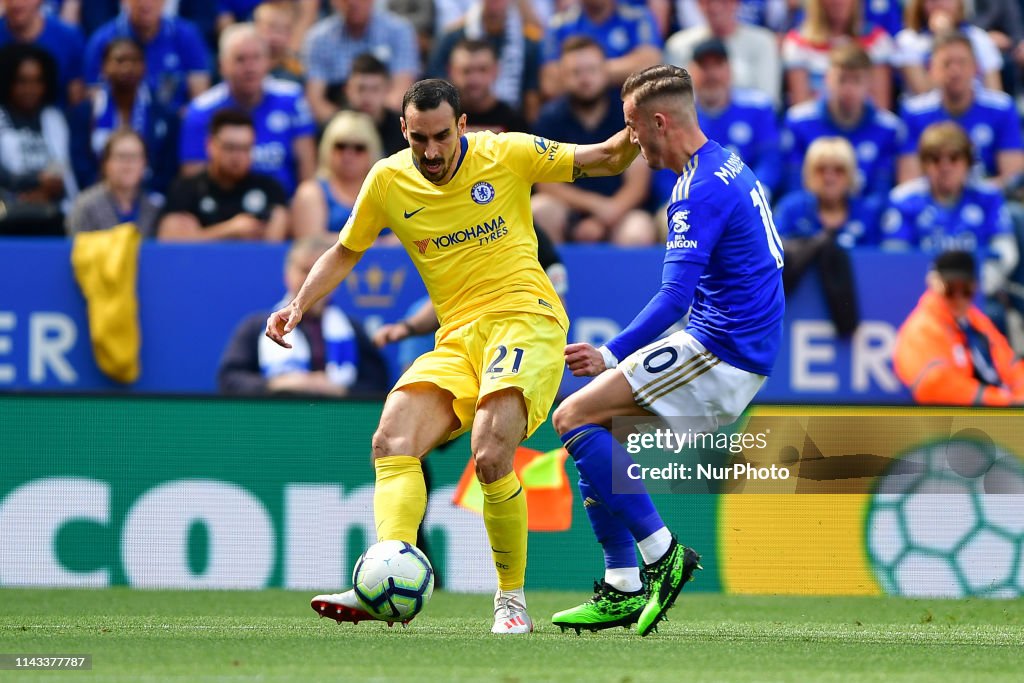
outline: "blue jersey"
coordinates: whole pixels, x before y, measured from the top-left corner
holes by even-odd
[[[252,117],[255,131],[252,171],[271,176],[280,183],[290,197],[297,185],[297,171],[293,145],[297,138],[315,135],[315,126],[300,84],[268,77],[263,83],[263,98],[255,108],[248,112]],[[206,144],[211,119],[217,111],[227,108],[242,108],[231,95],[226,83],[220,83],[195,99],[185,114],[181,139],[181,159],[183,163],[207,161]]]
[[[722,110],[712,113],[698,106],[697,111],[700,126],[707,136],[738,155],[754,172],[769,195],[778,189],[782,175],[780,141],[773,101],[760,91],[736,89],[732,92],[729,104]]]
[[[66,24],[54,16],[46,15],[42,31],[32,43],[45,50],[54,58],[57,69],[59,90],[58,103],[62,104],[66,102],[68,84],[72,81],[83,78],[82,61],[85,48],[84,38],[77,27]],[[9,29],[6,17],[0,19],[0,47],[15,41]]]
[[[85,80],[91,84],[99,84],[101,79],[102,57],[105,46],[114,39],[120,37],[130,37],[144,45],[147,83],[158,101],[176,111],[180,110],[190,99],[187,84],[187,77],[194,73],[210,74],[210,62],[206,46],[197,28],[189,21],[175,17],[163,17],[158,32],[147,44],[137,36],[128,21],[126,15],[122,14],[97,29],[88,42],[85,54]]]
[[[932,197],[927,179],[922,177],[904,183],[892,190],[889,205],[882,222],[883,239],[908,243],[926,252],[935,254],[950,250],[965,250],[976,254],[981,261],[989,257],[988,247],[995,237],[1012,233],[1012,224],[999,189],[979,181],[969,181],[958,201],[951,205],[941,204]]]
[[[69,119],[71,134],[70,150],[72,163],[80,187],[87,187],[96,182],[99,170],[98,163],[107,140],[114,131],[126,127],[136,131],[143,139],[147,152],[146,188],[164,195],[178,173],[178,140],[180,118],[154,100],[144,82],[137,91],[133,108],[129,119],[124,119],[117,110],[107,84],[93,91],[88,99],[72,110]]]
[[[609,19],[597,25],[577,6],[553,17],[544,37],[542,59],[545,64],[560,59],[562,43],[569,37],[579,35],[590,37],[602,46],[608,59],[622,57],[637,48],[646,45],[662,48],[662,41],[649,8],[623,5],[618,5]]]
[[[1023,149],[1021,123],[1013,98],[1005,93],[988,89],[975,85],[973,105],[956,117],[943,108],[940,92],[936,90],[906,99],[901,111],[901,117],[907,124],[907,135],[902,152],[908,154],[915,153],[920,135],[929,124],[950,120],[956,122],[966,131],[976,149],[977,161],[984,169],[983,176],[998,176],[997,158],[998,152]]]
[[[317,179],[323,193],[327,210],[327,230],[330,232],[340,232],[344,226],[352,212],[353,206],[347,204],[337,199],[330,187],[330,182],[325,178],[321,177]]]
[[[839,136],[848,140],[854,148],[861,180],[860,194],[884,198],[894,185],[895,165],[906,137],[904,124],[894,115],[867,102],[861,120],[852,128],[842,128],[832,118],[824,98],[791,107],[786,113],[782,143],[786,161],[787,191],[796,191],[802,188],[802,168],[807,149],[813,141],[821,137]]]
[[[807,238],[819,234],[823,229],[818,214],[818,200],[812,193],[803,190],[788,194],[782,198],[774,210],[775,224],[781,237],[786,238]],[[843,248],[878,245],[880,220],[884,204],[876,197],[865,198],[851,198],[848,204],[848,217],[846,222],[837,232],[836,241]]]
[[[709,139],[693,156],[678,180],[668,208],[668,237],[665,260],[694,266],[702,270],[694,294],[687,331],[713,353],[735,367],[762,375],[769,375],[781,343],[784,300],[781,272],[783,267],[782,244],[774,226],[770,207],[762,185],[737,155]]]

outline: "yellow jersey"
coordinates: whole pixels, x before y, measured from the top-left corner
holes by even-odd
[[[436,186],[421,175],[408,148],[376,163],[363,183],[352,212],[338,239],[346,248],[362,252],[370,247],[382,229],[389,226],[404,246],[421,275],[435,308],[444,333],[491,312],[534,312],[554,317],[566,331],[568,319],[549,279],[539,263],[530,200],[531,185],[537,182],[571,181],[576,145],[556,142],[524,133],[467,133],[459,142],[462,151],[453,176],[446,185]]]

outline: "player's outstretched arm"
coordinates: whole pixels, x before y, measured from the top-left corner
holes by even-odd
[[[580,145],[575,149],[573,180],[583,177],[606,176],[621,174],[627,169],[640,152],[639,146],[630,140],[629,129],[625,128],[603,142],[590,145]]]
[[[314,303],[334,290],[348,275],[361,258],[364,252],[357,252],[346,248],[339,242],[318,258],[296,296],[287,306],[272,313],[268,319],[265,334],[269,338],[284,348],[291,348],[290,344],[284,340],[285,336],[296,327],[302,318],[303,313]]]

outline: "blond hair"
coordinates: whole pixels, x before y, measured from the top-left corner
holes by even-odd
[[[830,42],[830,33],[823,5],[822,0],[806,0],[806,15],[799,32],[812,43],[824,44]],[[855,37],[859,36],[863,28],[863,10],[861,0],[853,0],[854,5],[852,9],[848,25],[844,28],[844,35]]]
[[[374,163],[382,158],[383,148],[380,136],[371,117],[367,114],[348,110],[337,112],[327,125],[320,142],[318,152],[318,174],[324,177],[330,176],[330,159],[335,144],[342,141],[351,141],[366,144],[371,163]]]
[[[855,151],[849,141],[844,138],[836,136],[834,137],[821,137],[813,141],[807,150],[802,167],[802,177],[804,188],[813,193],[812,184],[814,177],[814,170],[817,165],[823,162],[835,162],[842,165],[850,181],[849,194],[854,193],[858,182],[858,169]]]
[[[917,152],[921,161],[935,157],[943,151],[957,154],[963,157],[970,166],[972,162],[974,154],[972,143],[968,135],[962,127],[953,121],[945,121],[932,124],[926,127],[919,138]]]

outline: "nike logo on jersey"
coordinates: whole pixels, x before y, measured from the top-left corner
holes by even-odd
[[[493,548],[493,545],[491,548],[492,552],[496,553],[507,554],[512,552],[513,551],[498,550]]]
[[[408,219],[412,217],[421,211],[426,207],[421,205],[421,207],[411,212],[407,211],[404,211],[404,219]]]

